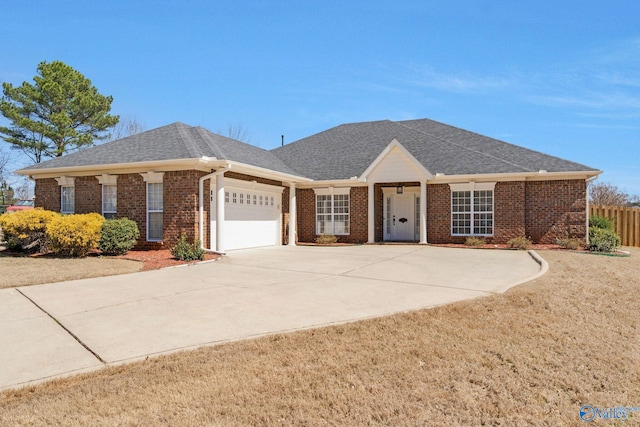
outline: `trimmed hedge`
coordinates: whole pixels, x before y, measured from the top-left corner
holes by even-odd
[[[118,219],[110,219],[105,221],[102,225],[100,239],[98,243],[98,247],[105,255],[124,255],[135,246],[136,242],[139,237],[139,230],[137,224],[133,221],[127,218],[122,218]]]

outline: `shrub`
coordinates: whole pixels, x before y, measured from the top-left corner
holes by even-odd
[[[516,237],[509,240],[507,244],[508,244],[509,248],[516,249],[526,250],[527,249],[531,246],[531,242],[527,237],[521,236],[520,237]]]
[[[96,249],[99,240],[102,225],[105,220],[102,216],[96,213],[90,213],[88,214],[75,214],[57,217],[47,225],[46,235],[49,239],[52,251],[59,254],[76,257],[83,257],[92,249]]]
[[[105,221],[102,225],[100,239],[98,243],[98,247],[104,254],[113,255],[124,255],[135,246],[136,242],[139,237],[139,230],[136,222],[126,218],[110,219]]]
[[[471,236],[472,237],[467,237],[464,244],[467,246],[470,246],[475,247],[484,245],[486,243],[484,238],[475,237]]]
[[[596,252],[613,252],[621,243],[620,237],[612,230],[600,228],[593,226],[589,228],[589,250]]]
[[[589,219],[589,227],[596,227],[594,228],[609,230],[614,231],[614,220],[602,216],[596,215],[592,215]]]
[[[557,242],[560,246],[566,249],[575,250],[582,247],[585,247],[585,243],[584,240],[575,238],[562,238],[564,239],[559,239]]]
[[[184,232],[178,241],[175,246],[170,249],[171,254],[176,258],[183,261],[188,261],[203,260],[205,252],[200,246],[200,241],[196,240],[192,245],[187,242],[186,234]]]
[[[325,234],[323,234],[316,237],[315,242],[318,244],[333,244],[337,243],[338,239],[335,235]]]
[[[0,216],[0,226],[4,232],[7,245],[10,249],[17,250],[47,252],[48,248],[48,241],[46,235],[47,225],[55,219],[61,216],[54,212],[37,208],[32,210],[25,210]]]

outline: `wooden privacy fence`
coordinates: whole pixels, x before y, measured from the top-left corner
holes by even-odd
[[[615,230],[617,234],[621,237],[622,245],[640,247],[640,208],[635,208],[604,206],[589,205],[589,215],[597,215],[612,219],[614,220]]]

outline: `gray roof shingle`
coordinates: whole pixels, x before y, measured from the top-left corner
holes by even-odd
[[[596,171],[593,168],[521,147],[426,119],[394,122],[388,120],[341,125],[278,148],[272,151],[290,167],[316,180],[347,179],[353,176],[360,176],[395,137],[431,174],[441,173],[452,175],[537,172],[542,169],[551,172]]]
[[[590,167],[528,149],[427,119],[392,122],[388,120],[343,124],[270,151],[213,133],[201,127],[193,127],[179,122],[86,149],[25,168],[19,172],[27,173],[45,169],[65,168],[213,157],[316,180],[348,179],[362,174],[395,137],[431,174],[442,173],[449,175],[537,172],[542,169],[551,172],[597,171]]]
[[[21,169],[26,172],[42,169],[106,165],[182,159],[195,159],[203,157],[214,157],[220,160],[228,160],[289,174],[296,174],[271,152],[242,142],[213,133],[201,127],[194,127],[179,122],[137,134],[128,137],[85,149]]]

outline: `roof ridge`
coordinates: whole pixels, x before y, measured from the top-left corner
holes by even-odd
[[[426,131],[407,126],[401,122],[392,122],[394,123],[423,134],[447,143],[466,150],[473,153],[479,154],[485,157],[489,158],[517,167],[525,171],[530,171],[530,168],[528,168],[523,165],[509,161],[509,160],[488,154],[478,150],[470,148],[466,146],[442,137],[438,136]],[[466,130],[428,119],[417,119],[415,120],[427,120],[447,126],[449,126],[452,128],[474,134],[482,137],[492,139],[499,142],[507,144],[506,142],[502,141],[479,134],[471,132],[466,131]]]
[[[190,129],[194,127],[190,126],[177,122],[175,124],[182,141],[190,155],[195,158],[202,157],[202,153],[188,131]]]

